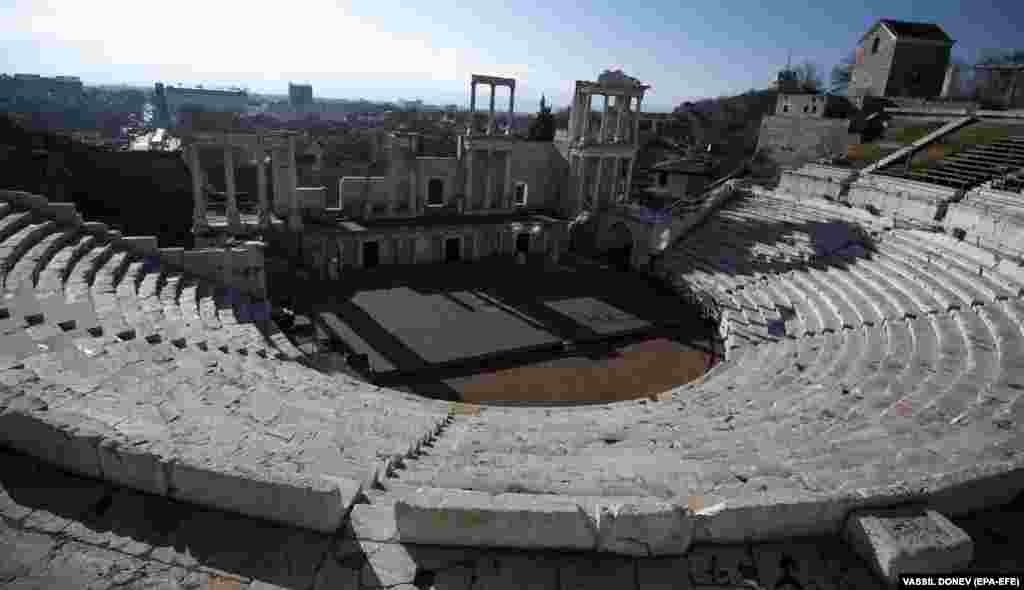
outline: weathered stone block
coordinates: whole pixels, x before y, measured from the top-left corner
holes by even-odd
[[[596,504],[594,511],[599,537],[598,550],[622,554],[640,556],[678,555],[686,552],[693,538],[694,522],[686,508],[673,504],[645,498],[628,498],[621,502],[603,501]]]
[[[326,476],[288,479],[277,475],[240,471],[231,466],[192,464],[177,460],[171,465],[170,497],[322,532],[335,532],[361,489],[358,483],[342,477]]]
[[[939,513],[918,507],[857,511],[850,515],[844,530],[844,535],[850,544],[875,570],[879,575],[891,583],[895,583],[899,575],[906,572],[925,573],[942,573],[964,568],[969,564],[973,556],[973,544],[969,536]]]
[[[394,506],[399,534],[403,542],[475,546],[593,550],[597,542],[597,532],[591,518],[573,498],[524,494],[492,494],[472,491],[431,488],[422,488],[415,497],[399,499]]]
[[[123,443],[117,440],[107,439],[98,444],[98,456],[104,478],[112,482],[157,495],[167,495],[168,487],[165,464],[161,457],[153,453],[152,449]]]

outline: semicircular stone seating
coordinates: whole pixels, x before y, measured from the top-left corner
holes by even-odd
[[[402,542],[598,550],[640,555],[684,552],[691,541],[742,542],[840,531],[850,510],[919,501],[952,515],[1008,500],[1024,488],[1021,471],[1024,442],[1024,286],[996,254],[935,233],[894,228],[891,220],[826,201],[744,189],[665,253],[660,269],[665,279],[713,298],[720,310],[725,359],[705,376],[652,399],[581,407],[477,407],[425,399],[318,372],[303,363],[260,305],[129,247],[115,232],[70,217],[38,196],[0,192],[0,266],[4,290],[0,440],[61,467],[157,494],[323,531],[371,518],[390,518]]]

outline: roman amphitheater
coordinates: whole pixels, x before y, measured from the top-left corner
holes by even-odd
[[[899,572],[1021,565],[999,551],[999,527],[1021,522],[1017,496],[1024,488],[1024,320],[1020,193],[984,184],[965,193],[922,182],[813,164],[785,172],[777,188],[769,190],[743,180],[727,180],[690,209],[653,269],[677,287],[680,300],[714,300],[725,360],[697,380],[640,400],[572,407],[470,405],[430,399],[315,370],[254,301],[185,269],[183,255],[83,220],[72,205],[21,192],[0,191],[0,259],[4,291],[0,437],[2,441],[0,581],[14,587],[405,588],[881,588]],[[1007,150],[1024,150],[1024,139],[1012,139]]]

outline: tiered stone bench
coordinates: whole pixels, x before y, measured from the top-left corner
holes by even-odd
[[[670,281],[714,298],[722,310],[722,334],[731,346],[726,360],[702,378],[646,400],[573,408],[481,407],[435,402],[303,366],[259,303],[190,274],[98,225],[76,222],[66,209],[20,193],[0,194],[0,266],[5,274],[0,435],[4,444],[76,473],[176,499],[334,534],[346,525],[385,528],[402,543],[591,550],[644,556],[685,553],[694,542],[739,543],[842,532],[860,540],[873,521],[870,510],[911,502],[949,516],[1007,501],[1024,489],[1021,426],[1024,415],[1024,271],[1000,253],[935,233],[895,228],[892,220],[811,196],[751,190],[741,193],[665,253],[663,269]]]

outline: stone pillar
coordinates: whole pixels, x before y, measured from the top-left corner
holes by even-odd
[[[471,81],[471,91],[470,102],[469,121],[467,127],[468,131],[472,132],[474,129],[474,117],[476,109],[475,102],[476,104],[476,83]]]
[[[604,159],[604,157],[598,157],[596,165],[595,181],[593,190],[592,203],[593,210],[599,210],[600,208],[601,185]]]
[[[620,157],[613,157],[613,166],[612,170],[613,180],[611,187],[610,204],[614,204],[617,200],[621,185],[623,159]]]
[[[616,118],[615,139],[616,142],[623,140],[623,113],[625,112],[629,98],[621,95],[616,98],[616,108],[617,114]]]
[[[631,141],[634,145],[637,145],[639,140],[639,126],[642,102],[642,95],[636,97],[636,106],[633,119],[633,133]]]
[[[494,134],[495,126],[495,84],[489,84],[490,92],[489,113],[487,133],[489,135]]]
[[[584,91],[583,95],[584,101],[582,128],[581,136],[585,139],[588,137],[589,133],[591,109],[592,96]]]
[[[268,200],[267,189],[266,166],[266,153],[261,149],[256,149],[257,178],[258,208],[258,222],[260,229],[266,229],[270,224],[270,206]]]
[[[585,165],[586,159],[581,155],[578,159],[578,183],[576,201],[576,211],[577,213],[583,209],[583,199],[585,187]]]
[[[512,207],[512,199],[513,191],[511,183],[512,161],[512,150],[505,150],[506,158],[505,167],[504,190],[504,202],[503,207]]]
[[[571,108],[569,124],[569,137],[572,138],[576,136],[577,131],[580,106],[579,95],[579,91],[577,88],[574,92],[573,100]]]
[[[511,134],[513,130],[514,120],[514,112],[515,92],[515,88],[514,83],[510,88],[509,116],[509,121],[507,133]]]
[[[631,195],[631,191],[633,171],[635,157],[635,153],[633,157],[629,158],[627,173],[626,184],[624,188],[625,199],[628,200]]]
[[[198,144],[193,144],[188,148],[189,154],[190,167],[192,172],[192,187],[194,203],[193,218],[193,232],[205,230],[208,226],[206,197],[203,183],[200,159],[200,148]]]
[[[600,128],[600,141],[603,143],[606,139],[609,116],[609,95],[603,95],[604,101],[603,109]]]
[[[473,166],[474,162],[473,151],[472,149],[467,149],[466,158],[466,169],[465,194],[467,209],[475,208],[475,196],[473,193]]]
[[[237,195],[235,181],[234,153],[232,147],[229,145],[224,147],[224,160],[223,164],[225,177],[226,207],[226,214],[229,231],[236,233],[241,231],[241,221],[237,203]]]
[[[491,209],[493,205],[492,200],[492,175],[493,156],[494,152],[492,148],[488,148],[485,166],[484,199],[484,209]]]
[[[289,212],[289,228],[293,231],[301,231],[302,227],[302,220],[300,207],[298,202],[297,181],[297,173],[295,161],[296,150],[295,149],[295,136],[288,136],[287,163],[288,165],[287,184],[285,188],[288,192]]]
[[[409,168],[409,196],[408,194],[410,213],[413,215],[417,215],[420,213],[418,205],[419,201],[418,197],[419,193],[417,182],[416,165],[413,159],[412,164]]]

